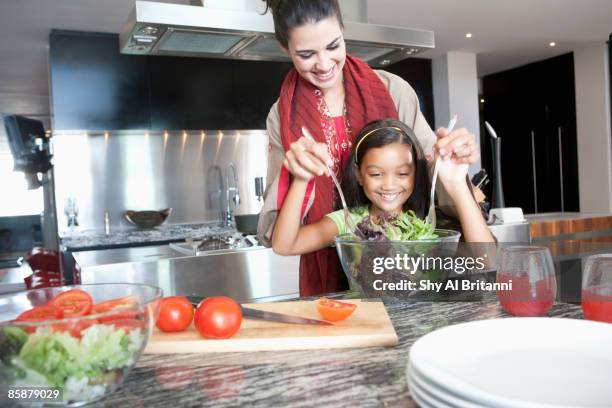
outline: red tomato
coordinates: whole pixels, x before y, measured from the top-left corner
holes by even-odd
[[[191,384],[194,374],[194,368],[187,366],[160,366],[155,369],[155,376],[159,384],[166,390],[179,390],[187,388]]]
[[[121,298],[113,299],[95,304],[93,306],[91,312],[92,314],[105,313],[112,310],[116,312],[98,318],[101,324],[118,320],[134,319],[138,317],[140,313],[138,309],[138,298],[134,296],[127,296]]]
[[[194,309],[190,301],[185,297],[181,296],[165,297],[160,301],[159,316],[156,325],[161,331],[168,332],[173,332],[182,331],[186,329],[190,326],[193,319]]]
[[[50,302],[56,307],[61,310],[65,318],[81,316],[88,314],[91,311],[93,302],[91,296],[85,291],[77,289],[73,289],[59,294]]]
[[[318,311],[324,320],[333,321],[341,321],[349,317],[353,313],[357,306],[356,304],[327,299],[328,298],[322,298],[315,301],[315,303]]]
[[[206,367],[201,370],[198,381],[204,392],[209,400],[214,401],[235,397],[239,395],[244,387],[245,377],[245,373],[241,366],[229,365],[231,366],[220,366]]]
[[[56,307],[53,304],[49,303],[48,304],[37,306],[22,313],[16,318],[16,321],[39,321],[61,319],[62,317],[62,310]]]
[[[242,321],[242,315],[240,305],[232,299],[228,297],[209,297],[201,302],[197,307],[194,318],[194,323],[196,328],[202,337],[217,339],[224,339],[232,337],[239,329]]]

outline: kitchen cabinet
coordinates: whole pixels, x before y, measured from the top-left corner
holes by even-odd
[[[263,129],[270,108],[277,98],[283,81],[292,64],[288,62],[252,61],[205,58],[123,55],[119,53],[119,42],[117,34],[54,30],[50,36],[50,64],[52,101],[54,116],[54,128],[58,130],[109,130],[148,129],[152,130],[217,129],[223,130],[246,129]],[[408,59],[385,68],[405,79],[412,85],[418,95],[422,110],[428,122],[434,124],[431,59]]]
[[[99,33],[76,33],[69,31],[53,30],[50,36],[50,47],[49,54],[51,99],[54,129],[91,129],[104,130],[127,129],[150,129],[149,89],[148,84],[148,58],[140,56],[123,56],[118,53],[118,41],[115,35]]]
[[[50,37],[50,64],[54,128],[60,130],[84,129],[89,130],[118,130],[141,129],[159,130],[206,129],[263,129],[269,109],[278,97],[281,85],[292,64],[283,62],[239,61],[224,59],[125,55],[119,54],[117,34],[89,33],[53,30]]]
[[[435,120],[433,100],[432,63],[431,59],[419,58],[409,58],[383,68],[383,70],[396,74],[408,82],[416,92],[420,105],[420,109],[431,128],[435,127]]]
[[[483,88],[483,117],[496,129],[498,136],[502,138],[501,156],[502,178],[506,207],[521,207],[525,213],[535,213],[561,211],[579,211],[579,205],[574,73],[573,54],[566,54],[558,57],[484,77],[482,82]],[[484,167],[492,175],[491,148],[487,133],[483,131],[482,149]]]

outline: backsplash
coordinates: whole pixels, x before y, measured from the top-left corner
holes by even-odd
[[[169,207],[174,209],[165,224],[185,224],[220,220],[222,211],[226,211],[226,180],[229,162],[236,164],[240,197],[240,204],[234,208],[233,201],[231,209],[237,214],[259,213],[262,202],[255,195],[255,177],[266,177],[268,146],[268,138],[265,130],[199,131],[156,132],[136,131],[91,132],[82,131],[54,132],[53,139],[55,196],[56,202],[59,234],[64,235],[70,230],[66,205],[72,198],[76,204],[78,226],[72,227],[76,231],[105,228],[105,211],[109,214],[110,228],[115,231],[134,227],[125,220],[123,215],[126,210],[159,210]],[[230,187],[234,181],[230,173]]]

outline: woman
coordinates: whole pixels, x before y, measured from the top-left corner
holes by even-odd
[[[374,71],[362,61],[347,55],[343,35],[343,22],[337,0],[264,0],[273,14],[276,38],[293,62],[294,68],[288,74],[282,86],[279,99],[272,107],[267,122],[270,145],[266,196],[259,223],[259,236],[265,244],[270,245],[276,217],[290,186],[292,177],[308,178],[311,173],[319,174],[308,183],[301,213],[307,224],[315,223],[334,209],[336,194],[332,181],[323,171],[328,164],[339,178],[350,154],[354,136],[369,122],[385,118],[399,119],[413,130],[425,152],[431,156],[434,149],[441,155],[450,157],[458,163],[474,163],[478,157],[474,136],[462,128],[449,133],[441,128],[434,134],[421,113],[416,94],[407,82],[385,71]],[[334,247],[300,256],[300,295],[305,296],[341,290],[348,287]],[[316,141],[302,137],[304,128],[308,129]],[[437,197],[442,207],[449,201],[443,193]]]

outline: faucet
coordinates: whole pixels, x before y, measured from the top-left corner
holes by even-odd
[[[222,172],[221,168],[217,165],[213,165],[208,168],[207,175],[208,204],[208,208],[212,208],[214,199],[218,199],[218,212],[219,220],[222,220],[224,223],[224,214],[223,207],[224,209],[223,192],[223,179]],[[216,175],[216,189],[214,190],[212,189],[213,179]]]
[[[234,209],[240,204],[240,195],[238,185],[238,176],[236,166],[233,162],[230,162],[226,169],[226,205],[227,203],[226,211],[223,218],[224,225],[229,227],[233,226],[234,219],[233,216],[232,206],[230,202],[230,196],[232,196],[233,205]],[[230,187],[230,169],[232,173],[232,184]]]

